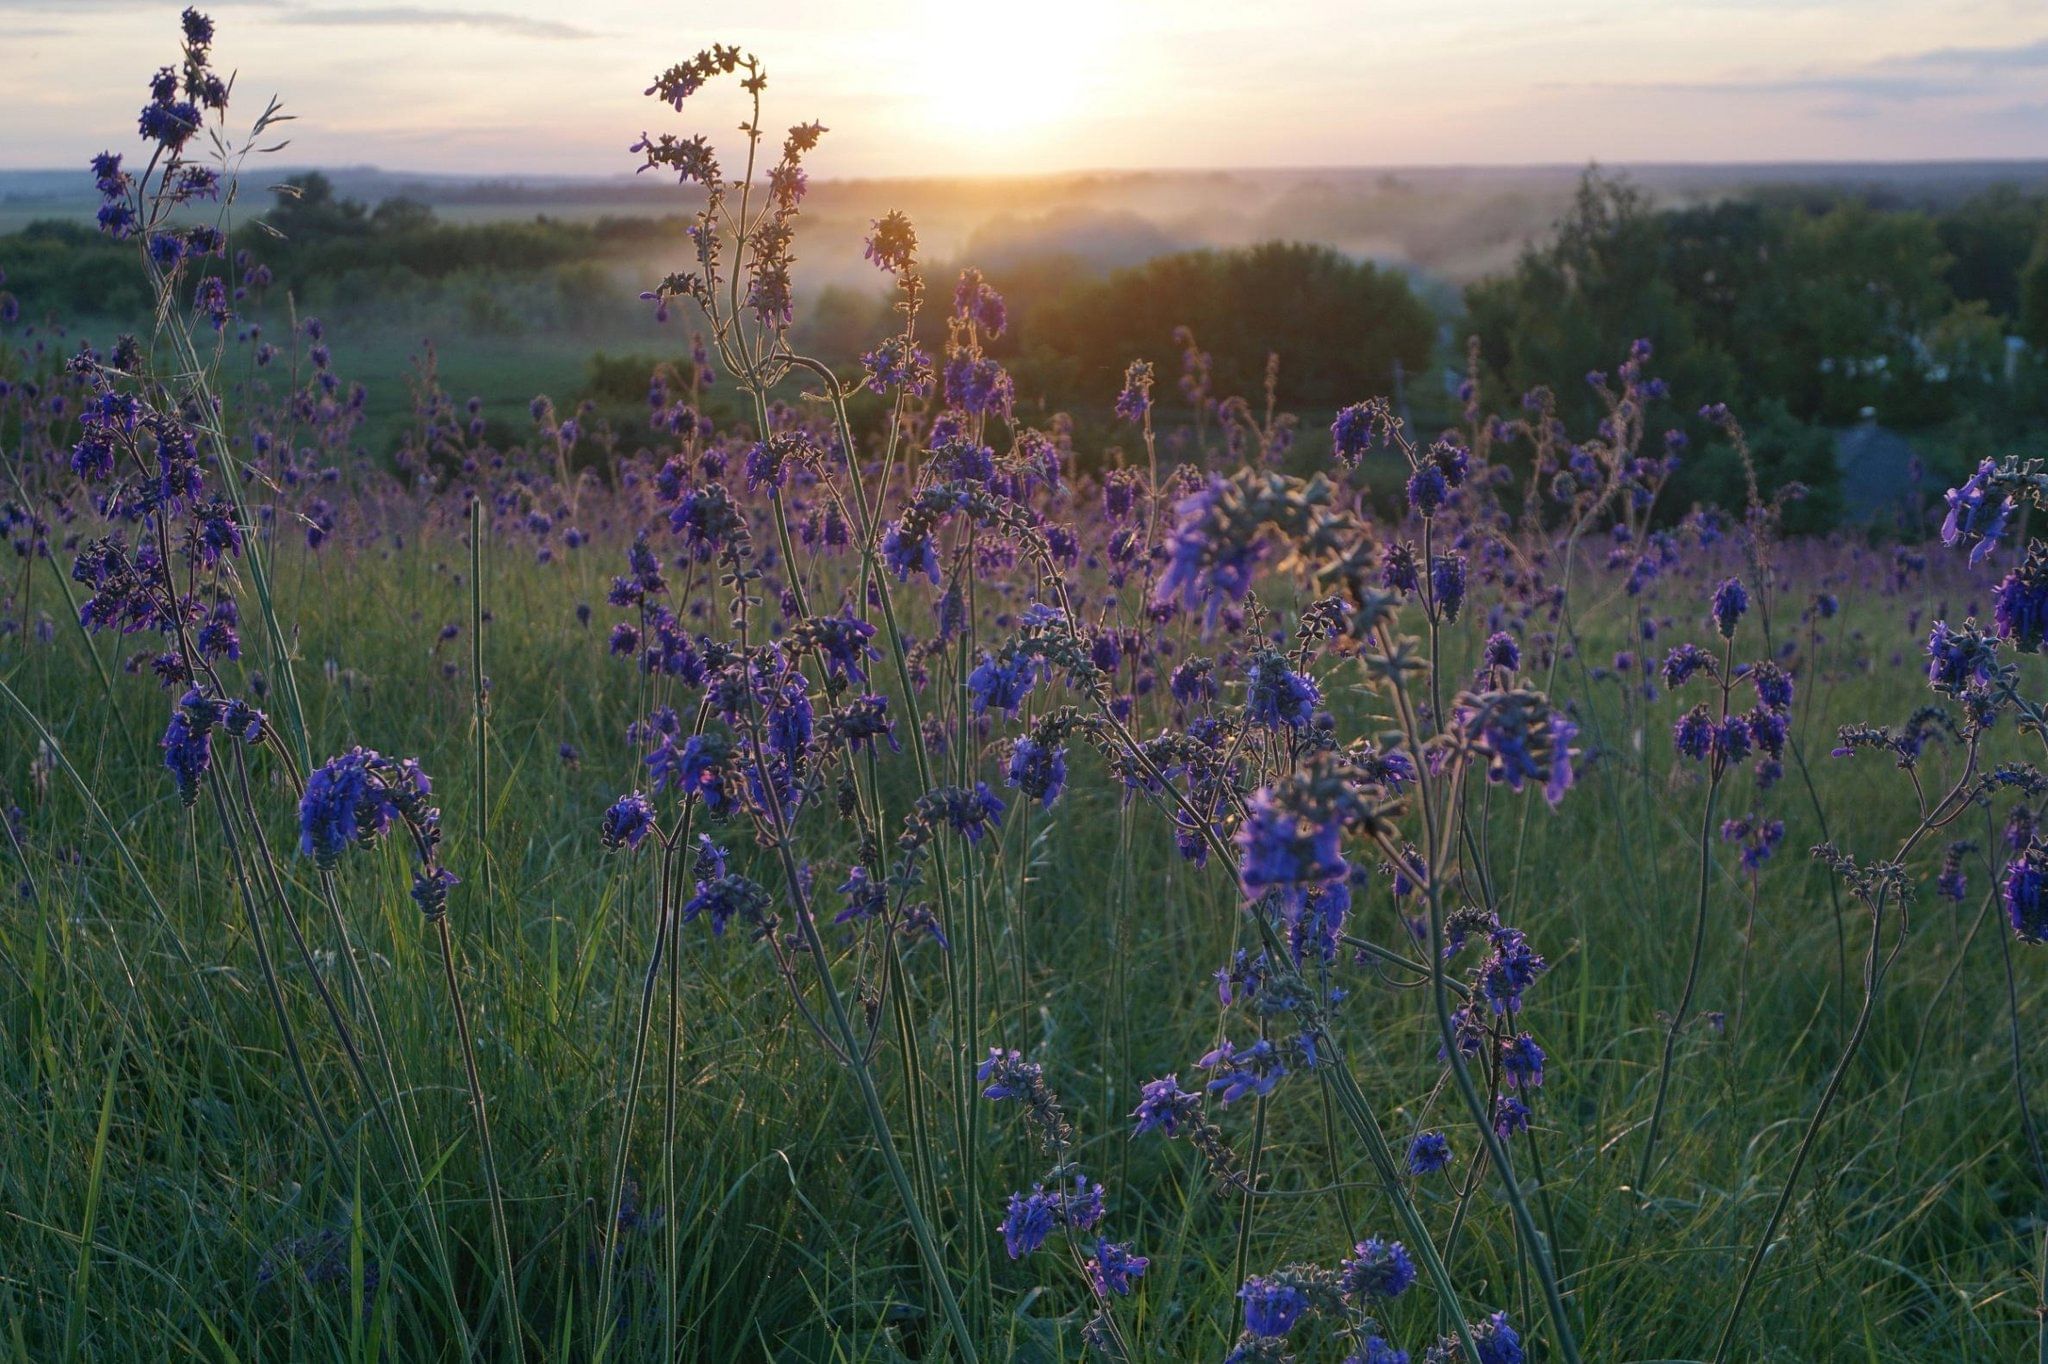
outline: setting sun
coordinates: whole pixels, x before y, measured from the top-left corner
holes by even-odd
[[[982,163],[1039,162],[1056,142],[1071,147],[1075,138],[1086,142],[1086,122],[1129,91],[1127,66],[1133,56],[1110,11],[1075,0],[1048,0],[1041,4],[965,7],[928,0],[922,15],[924,70],[930,74],[927,135],[946,145],[955,146]]]

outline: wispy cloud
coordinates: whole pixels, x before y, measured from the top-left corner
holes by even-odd
[[[457,27],[532,38],[578,40],[599,37],[598,31],[559,20],[507,10],[450,8],[414,5],[317,7],[288,0],[221,0],[237,10],[251,9],[265,13],[271,21],[298,25],[357,28],[394,27]],[[86,11],[163,9],[161,0],[0,0],[0,14],[17,13],[66,17]],[[53,27],[34,30],[36,37],[67,31]],[[10,26],[7,36],[28,36],[29,32]]]
[[[2032,70],[2048,66],[2048,37],[2012,46],[1947,47],[1888,59],[1876,65],[1890,67],[1968,71],[1983,73]]]
[[[1774,76],[1672,83],[1659,88],[1682,92],[1744,96],[1763,95],[1826,95],[1858,100],[1901,103],[1966,94],[1974,88],[1971,82],[1957,78],[1906,75],[1868,69],[1836,72],[1821,71]]]
[[[338,27],[457,27],[531,38],[580,40],[597,36],[594,30],[559,21],[500,11],[435,8],[412,6],[297,9],[286,11],[279,16],[285,22],[303,25]]]
[[[1894,55],[1836,67],[1810,65],[1780,72],[1741,72],[1676,81],[1545,82],[1537,88],[1649,92],[1740,97],[1777,96],[1826,96],[1842,102],[1826,112],[1854,109],[1860,113],[1880,104],[1901,104],[1987,94],[2008,79],[2048,68],[2048,38],[2007,46],[1944,47]]]

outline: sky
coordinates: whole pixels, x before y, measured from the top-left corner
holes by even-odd
[[[2038,0],[1352,0],[668,0],[468,1],[351,4],[335,0],[226,0],[214,6],[216,65],[239,73],[234,115],[253,116],[273,92],[291,114],[289,163],[469,173],[615,174],[633,169],[628,147],[641,132],[707,133],[727,148],[743,111],[736,89],[711,89],[676,114],[642,93],[657,70],[716,40],[756,52],[770,74],[763,124],[773,131],[816,118],[831,130],[810,164],[817,177],[943,176],[1134,168],[2048,158],[2048,5]],[[176,59],[178,5],[127,0],[0,0],[0,168],[73,167],[101,149],[134,146],[134,114],[153,68]]]

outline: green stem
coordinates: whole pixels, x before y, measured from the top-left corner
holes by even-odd
[[[514,1358],[523,1353],[524,1343],[518,1304],[518,1293],[496,1156],[489,1126],[487,1108],[459,978],[456,949],[446,912],[435,919],[448,991],[462,1055],[483,1166],[502,1291],[499,1297],[508,1334],[505,1350]]]
[[[1713,821],[1720,782],[1718,773],[1710,780],[1699,833],[1697,893],[1693,942],[1686,981],[1665,1037],[1657,1090],[1637,1176],[1636,1189],[1638,1200],[1647,1196],[1657,1141],[1666,1105],[1676,1046],[1689,1015],[1699,977],[1704,953],[1712,866]]]

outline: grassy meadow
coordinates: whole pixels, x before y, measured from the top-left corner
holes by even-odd
[[[301,968],[280,968],[313,1077],[359,1164],[330,1170],[293,1089],[218,843],[161,776],[152,729],[157,689],[118,670],[103,692],[87,644],[68,629],[54,645],[13,651],[3,678],[27,710],[8,720],[18,893],[0,931],[5,1028],[0,1313],[11,1358],[451,1358],[445,1299]],[[405,538],[279,556],[276,569],[317,751],[368,739],[418,756],[439,781],[452,859],[466,875],[455,914],[531,1322],[549,1358],[586,1358],[583,1333],[637,993],[654,934],[649,877],[597,851],[598,818],[635,763],[612,718],[633,711],[638,683],[573,609],[602,599],[613,557],[588,550],[544,566],[517,543],[486,542],[482,584],[493,784],[487,822],[476,807],[467,643],[436,640],[471,609],[466,526],[429,523]],[[1789,852],[1756,883],[1719,858],[1700,1004],[1729,1022],[1687,1033],[1658,1196],[1639,1212],[1629,1190],[1666,1008],[1683,980],[1701,789],[1658,742],[1674,712],[1592,684],[1585,717],[1593,759],[1564,811],[1491,811],[1487,837],[1516,842],[1514,903],[1553,964],[1522,1020],[1570,1063],[1543,1090],[1541,1197],[1560,1234],[1566,1279],[1591,1359],[1703,1357],[1738,1253],[1754,1233],[1855,1007],[1865,913],[1835,905],[1827,874],[1800,855],[1821,833],[1804,793],[1783,802]],[[1916,904],[1911,938],[1824,1142],[1823,1173],[1800,1196],[1767,1265],[1744,1358],[1793,1360],[2009,1359],[2033,1348],[2042,1226],[2020,1126],[2004,996],[2009,945],[1981,865],[1964,904]],[[679,949],[672,1169],[644,1136],[629,1162],[648,1221],[623,1243],[622,1358],[653,1357],[664,1237],[680,1244],[677,1338],[688,1359],[904,1359],[927,1337],[914,1258],[839,1069],[805,1044],[767,961],[742,941],[693,933]],[[1217,1026],[1210,972],[1242,938],[1236,896],[1180,862],[1153,812],[1080,780],[1054,814],[1012,819],[984,874],[1017,886],[1012,917],[986,947],[992,1025],[1008,1044],[1051,1057],[1090,1168],[1119,1173],[1120,1212],[1155,1256],[1142,1323],[1157,1358],[1219,1357],[1229,1346],[1233,1204],[1216,1198],[1185,1151],[1125,1136],[1139,1082],[1185,1064]],[[344,876],[342,920],[376,998],[434,1183],[426,1196],[455,1236],[455,1293],[475,1305],[488,1240],[445,995],[395,858]],[[1900,836],[1911,810],[1873,797],[1882,759],[1825,757],[1835,718],[1902,713],[1922,689],[1898,615],[1918,589],[1850,609],[1814,661],[1800,731],[1830,836],[1863,849]],[[1275,1259],[1360,1236],[1387,1216],[1361,1156],[1331,1144],[1321,1105],[1299,1092],[1265,1119],[1273,1178],[1252,1229],[1253,1254]],[[1361,973],[1344,1019],[1357,1073],[1401,1131],[1446,1119],[1434,1039],[1390,983]],[[1002,1357],[1055,1360],[1079,1349],[1072,1303],[1028,1291],[993,1264]],[[334,1231],[343,1272],[382,1274],[368,1311],[350,1286],[264,1275],[284,1242]],[[1465,1283],[1509,1284],[1517,1252],[1504,1218],[1475,1215],[1453,1261]],[[997,1179],[978,1192],[950,1186],[942,1217],[991,1218]],[[991,1122],[982,1136],[991,1164],[1024,1167],[1015,1125]],[[2041,1008],[2044,982],[2019,944],[2019,1017]],[[263,781],[276,846],[293,841],[288,792]],[[1452,1217],[1455,1185],[1422,1190],[1423,1214],[1440,1228]],[[315,916],[305,927],[315,956],[341,950],[337,927]],[[1376,932],[1399,933],[1383,894],[1363,907]],[[1867,552],[1834,570],[1850,581],[1882,564]],[[850,849],[826,835],[811,855],[837,863]],[[1412,1302],[1396,1323],[1424,1331],[1431,1313]],[[56,598],[39,564],[28,601]]]
[[[1245,1364],[1870,1364],[2048,1358],[2048,1165],[2037,1126],[2048,925],[2042,653],[2048,645],[2047,475],[2048,198],[1971,166],[1916,171],[1923,193],[1665,168],[1661,202],[1625,175],[1278,171],[810,184],[819,124],[768,136],[760,59],[717,45],[656,74],[649,90],[683,125],[632,147],[678,194],[543,185],[555,215],[501,216],[488,184],[357,198],[310,172],[240,219],[234,190],[283,117],[231,97],[208,18],[188,9],[126,153],[102,152],[75,188],[27,175],[35,203],[83,203],[0,235],[0,1001],[0,1364],[140,1360],[458,1364],[1165,1362]],[[696,128],[707,84],[748,114],[722,168]]]

